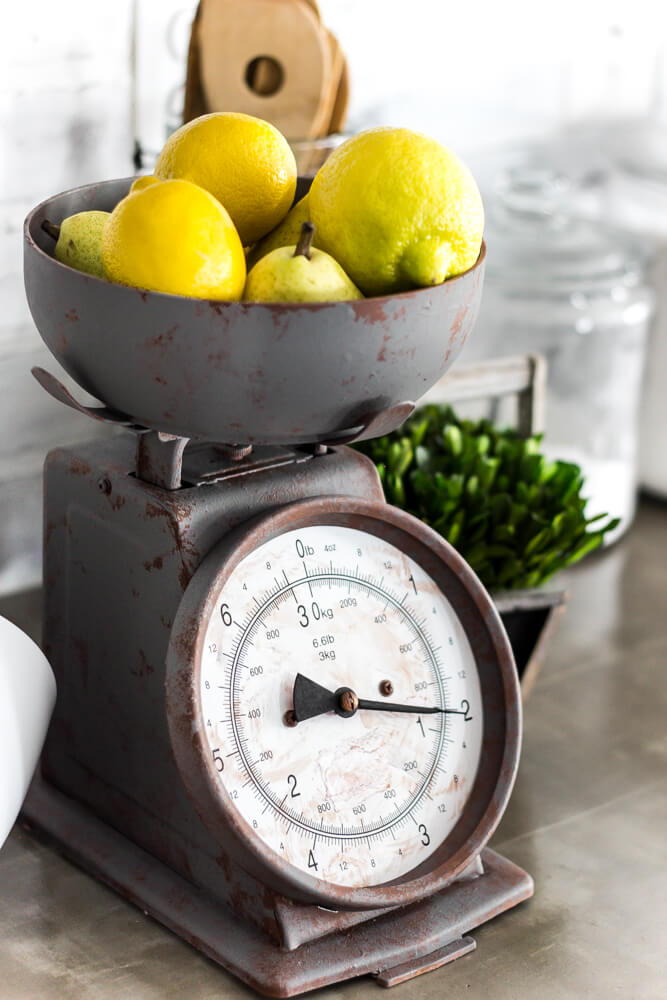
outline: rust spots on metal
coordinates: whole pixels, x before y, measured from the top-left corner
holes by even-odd
[[[225,364],[229,359],[229,352],[221,348],[215,352],[212,352],[207,355],[208,362],[218,368]]]
[[[366,299],[354,300],[346,304],[351,308],[354,318],[353,322],[371,325],[382,324],[387,322],[389,318],[386,311],[387,298],[381,297],[373,297]]]
[[[386,361],[387,355],[387,347],[386,345],[390,342],[391,338],[389,334],[385,334],[383,337],[383,341],[382,346],[379,351],[377,355],[377,361],[382,362]]]
[[[44,544],[45,550],[49,545],[53,534],[57,529],[59,522],[51,520],[47,518],[45,522],[44,531]]]
[[[450,328],[449,343],[451,346],[458,337],[466,320],[470,306],[470,302],[466,300],[458,309],[453,320]]]
[[[75,456],[72,456],[70,462],[70,470],[72,474],[82,476],[88,476],[91,472],[91,467],[89,463]]]
[[[174,335],[178,330],[178,324],[174,324],[167,330],[150,338],[145,341],[145,346],[150,350],[155,349],[163,355],[173,342]]]
[[[163,566],[163,557],[158,555],[151,560],[147,560],[142,563],[144,568],[147,572],[151,572],[154,569],[162,570]]]
[[[179,569],[178,575],[180,586],[184,592],[192,576],[192,572],[188,568],[187,566],[183,565]]]
[[[138,649],[139,662],[139,666],[130,668],[130,672],[133,676],[140,677],[144,677],[153,674],[155,669],[149,661],[143,649]]]
[[[72,307],[69,311],[65,313],[65,317],[69,322],[74,323],[79,322],[79,316],[76,308]]]
[[[228,856],[224,853],[221,853],[215,857],[215,861],[217,865],[229,881],[232,881],[233,869]]]
[[[163,519],[169,517],[168,511],[163,507],[150,501],[146,501],[145,508],[145,517],[150,520],[157,519]]]

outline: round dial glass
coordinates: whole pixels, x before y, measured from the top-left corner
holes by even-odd
[[[220,783],[245,821],[278,857],[309,874],[344,886],[373,886],[402,876],[427,859],[454,828],[472,788],[480,759],[483,725],[480,683],[470,643],[452,607],[433,579],[407,554],[374,534],[338,525],[317,525],[286,532],[259,546],[236,566],[218,596],[206,628],[200,671],[201,720]],[[297,677],[313,714],[294,724],[294,699]],[[334,702],[349,711],[343,715],[330,708]]]

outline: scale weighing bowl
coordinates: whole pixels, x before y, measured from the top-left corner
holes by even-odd
[[[27,300],[40,335],[55,358],[83,389],[136,424],[182,437],[222,443],[292,445],[336,440],[357,427],[359,438],[371,419],[402,403],[416,401],[430,389],[455,361],[476,319],[482,293],[485,247],[472,269],[437,286],[351,302],[292,304],[222,302],[168,295],[115,284],[75,270],[54,260],[54,242],[40,227],[45,218],[57,224],[73,213],[94,209],[110,211],[128,191],[133,177],[88,185],[49,198],[29,213],[24,229],[24,271]],[[310,182],[301,182],[296,196],[304,194]]]

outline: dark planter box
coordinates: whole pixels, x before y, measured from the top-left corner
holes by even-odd
[[[549,644],[566,605],[567,595],[564,590],[544,591],[538,589],[509,591],[492,595],[508,635],[513,650],[521,685],[523,701],[527,699],[543,663]]]

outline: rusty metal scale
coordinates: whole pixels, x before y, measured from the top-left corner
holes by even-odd
[[[90,208],[109,209],[128,191],[130,179],[85,187],[50,199],[31,212],[25,227],[25,285],[32,314],[45,343],[69,374],[104,405],[83,407],[52,374],[35,372],[44,387],[65,404],[127,429],[106,441],[52,451],[45,464],[44,647],[57,676],[59,695],[40,770],[23,817],[57,843],[64,853],[263,994],[286,997],[367,973],[389,986],[444,964],[475,947],[467,932],[533,894],[531,876],[486,847],[509,799],[519,759],[522,707],[512,652],[496,608],[473,572],[447,543],[416,519],[386,504],[374,465],[345,443],[389,432],[454,361],[477,316],[485,250],[472,270],[437,287],[357,302],[314,305],[268,305],[198,301],[113,285],[56,263],[40,223]]]

